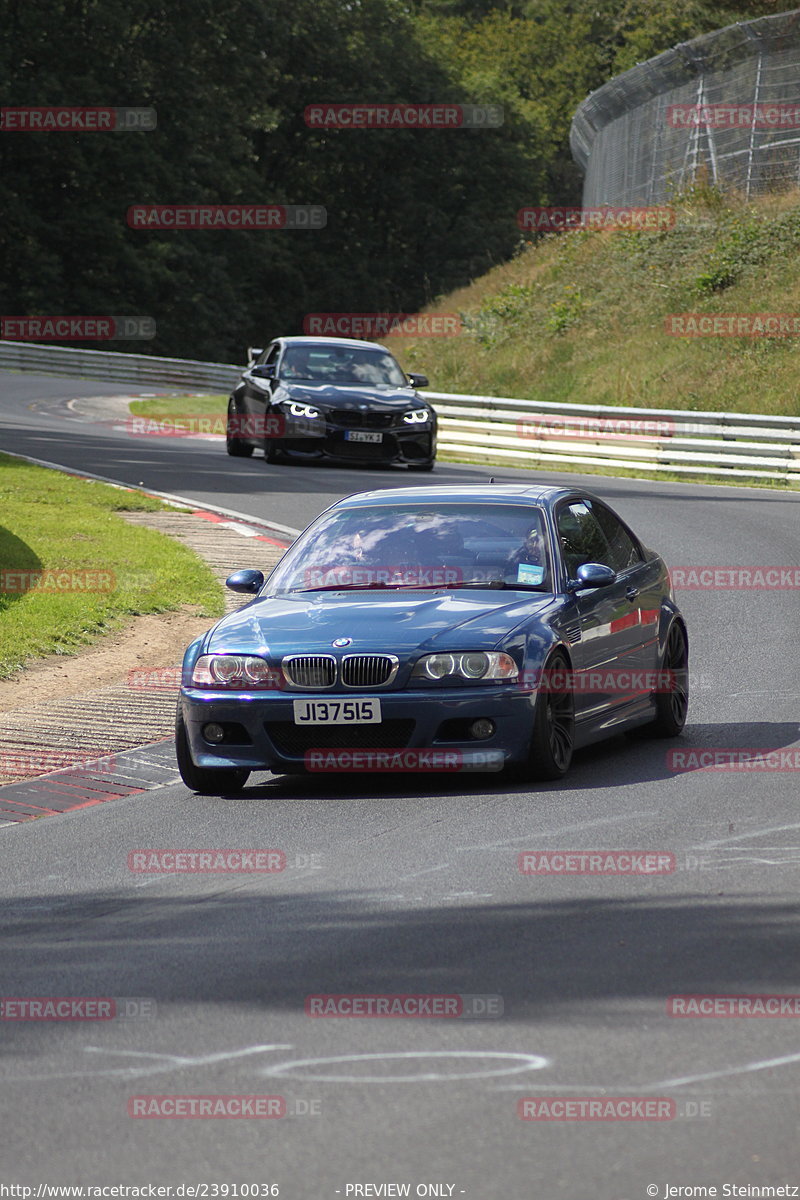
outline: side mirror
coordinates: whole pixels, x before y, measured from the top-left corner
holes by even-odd
[[[226,580],[226,587],[235,592],[246,594],[257,594],[260,590],[264,583],[264,575],[261,571],[252,569],[242,569],[231,574]]]
[[[598,563],[587,563],[578,567],[576,583],[578,588],[599,588],[608,586],[614,583],[616,579],[616,572],[606,565]]]
[[[271,380],[275,378],[275,364],[263,364],[255,366],[250,369],[250,376],[257,378]]]
[[[253,362],[264,352],[264,348],[252,347],[248,347],[247,350],[248,360],[247,358],[248,364]]]
[[[429,386],[429,380],[427,376],[423,374],[409,373],[407,377],[411,386],[414,388],[424,388]]]

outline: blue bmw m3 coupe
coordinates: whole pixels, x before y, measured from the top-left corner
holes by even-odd
[[[176,731],[177,758],[183,781],[196,792],[221,795],[243,789],[251,772],[296,773],[342,771],[503,770],[523,779],[556,780],[566,773],[575,749],[622,731],[645,726],[654,736],[676,737],[685,725],[688,703],[688,639],[684,620],[675,603],[666,566],[606,503],[588,492],[560,487],[492,485],[401,488],[355,494],[330,506],[304,531],[265,580],[261,571],[241,570],[228,577],[228,587],[254,598],[191,644],[184,657]]]

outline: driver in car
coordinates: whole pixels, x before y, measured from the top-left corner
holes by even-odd
[[[281,371],[282,376],[289,379],[313,379],[314,375],[310,366],[310,351],[298,348],[288,351],[284,358]]]
[[[386,364],[388,360],[383,359],[379,362],[371,361],[362,361],[355,360],[352,364],[352,372],[355,379],[359,382],[374,385],[386,383]]]

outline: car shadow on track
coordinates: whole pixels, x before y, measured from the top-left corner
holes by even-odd
[[[753,897],[704,895],[707,883],[695,872],[696,885],[669,892],[664,880],[631,881],[627,894],[554,895],[558,881],[540,881],[533,899],[531,880],[520,876],[519,899],[479,903],[455,900],[422,906],[388,894],[332,888],[270,892],[271,878],[258,887],[221,889],[219,876],[193,876],[191,889],[178,894],[120,888],[15,898],[6,917],[4,988],[10,997],[121,996],[153,998],[157,1017],[168,1017],[188,1005],[231,1006],[231,1017],[285,1013],[302,1017],[308,995],[391,994],[500,996],[504,1017],[477,1023],[484,1030],[522,1021],[591,1025],[607,1031],[609,1019],[667,1027],[666,998],[676,994],[784,993],[800,986],[800,905],[793,895]],[[86,1040],[85,1021],[17,1021],[8,1070],[57,1041],[77,1050]],[[161,1020],[136,1022],[140,1037],[160,1038]],[[124,1059],[110,1064],[132,1077],[135,1065]],[[470,1039],[481,1039],[477,1025],[470,1023]],[[102,1066],[83,1057],[83,1071]],[[318,1036],[311,1021],[308,1037]]]
[[[699,771],[706,773],[753,773],[754,769],[745,763],[727,767],[709,765],[708,753],[736,758],[738,753],[758,749],[765,753],[790,747],[800,738],[800,726],[790,721],[691,724],[680,738],[657,740],[621,735],[577,752],[567,777],[553,783],[517,783],[503,777],[502,773],[453,771],[379,772],[351,772],[299,775],[257,775],[239,796],[226,798],[238,802],[263,799],[386,798],[419,797],[421,793],[433,791],[438,795],[549,792],[565,793],[669,780]]]

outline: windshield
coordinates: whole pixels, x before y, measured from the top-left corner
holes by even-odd
[[[291,547],[269,579],[266,590],[271,595],[319,589],[355,589],[421,587],[522,587],[551,592],[551,573],[543,510],[533,506],[465,503],[358,507],[335,510],[314,526]]]
[[[309,381],[316,383],[341,384],[361,384],[372,386],[409,387],[408,382],[396,361],[387,351],[376,349],[319,344],[290,346],[286,349],[281,363],[280,372],[281,379]]]

